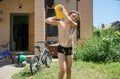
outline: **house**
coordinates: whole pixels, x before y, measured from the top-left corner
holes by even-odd
[[[76,34],[77,35],[81,37],[77,40],[74,42],[81,44],[83,41],[85,37],[89,37],[92,36],[93,20],[93,0],[0,0],[0,44],[4,44],[8,42],[9,42],[9,48],[12,54],[14,52],[16,53],[21,51],[31,53],[29,52],[34,52],[34,46],[35,46],[37,41],[44,41],[42,40],[51,41],[58,41],[57,31],[54,31],[58,28],[51,28],[51,26],[46,24],[45,23],[45,18],[51,16],[55,15],[54,8],[55,5],[59,3],[63,4],[67,10],[68,11],[74,10],[78,10],[80,12],[81,16],[80,24],[80,28],[78,28],[78,31],[81,31]],[[49,46],[49,49],[54,52],[56,52],[57,46]]]
[[[113,22],[111,26],[112,26],[115,27],[113,26],[120,27],[120,21],[116,21],[114,22]]]

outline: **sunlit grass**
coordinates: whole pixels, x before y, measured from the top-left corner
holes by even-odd
[[[117,63],[115,63],[101,64],[89,62],[78,61],[74,61],[72,69],[72,79],[120,79],[120,63],[115,62]],[[41,71],[35,75],[33,77],[31,74],[29,68],[29,66],[25,67],[26,68],[22,71],[18,73],[13,76],[13,79],[58,79],[58,77],[59,67],[58,62],[53,62],[50,68],[47,68],[43,66]]]

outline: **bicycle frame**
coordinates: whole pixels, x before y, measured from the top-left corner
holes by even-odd
[[[40,58],[40,62],[42,62],[42,64],[45,64],[45,58],[47,57],[48,51],[47,53],[47,48],[44,48],[42,53],[40,57],[38,58]]]
[[[11,52],[7,51],[9,50],[8,49],[4,50],[1,54],[0,52],[0,56],[6,57],[5,56]]]
[[[40,50],[42,46],[38,45],[34,47],[37,48],[39,52],[39,63],[41,63],[41,61],[44,65],[45,61],[45,58],[47,54],[47,48],[45,46],[44,48],[41,53],[41,50]]]
[[[3,61],[6,56],[10,57],[9,58],[12,62],[13,64],[14,62],[13,58],[10,52],[7,47],[8,46],[8,42],[6,45],[0,45],[1,47],[6,48],[8,49],[6,49],[2,52],[0,54],[0,61]]]

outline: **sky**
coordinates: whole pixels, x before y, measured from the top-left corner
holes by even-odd
[[[93,26],[97,27],[101,27],[101,24],[109,25],[111,23],[119,20],[120,22],[120,0],[93,0]]]

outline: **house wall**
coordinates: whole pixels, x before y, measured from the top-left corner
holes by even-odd
[[[83,43],[84,39],[87,38],[91,37],[92,36],[93,28],[93,0],[80,0],[78,3],[78,11],[80,12],[81,16],[80,24],[81,22],[80,27],[80,33],[81,37],[78,41],[79,44]]]
[[[34,0],[4,0],[0,2],[0,10],[4,11],[3,12],[2,16],[0,13],[0,17],[4,19],[1,21],[0,22],[0,44],[4,44],[8,42],[9,41],[10,43],[10,13],[33,13],[34,11]],[[19,3],[22,3],[22,7],[20,10],[19,7]]]
[[[60,4],[64,5],[64,6],[67,10],[68,12],[72,10],[76,10],[76,0],[54,0],[55,2],[55,6],[56,4]]]
[[[45,8],[44,1],[46,0],[35,0],[35,45],[37,41],[41,41],[45,40]]]
[[[4,19],[1,21],[0,22],[0,44],[3,44],[8,42],[9,40],[10,42],[10,13],[26,13],[33,14],[34,17],[32,17],[34,20],[34,25],[33,23],[34,27],[35,28],[30,30],[34,30],[34,36],[32,33],[32,35],[34,39],[35,40],[31,40],[35,42],[34,43],[35,45],[37,41],[45,40],[45,8],[44,1],[46,0],[4,0],[0,2],[0,10],[4,11],[3,12],[2,16],[0,13],[0,17]],[[80,0],[78,3],[78,11],[80,12],[81,16],[81,24],[80,31],[81,39],[77,42],[81,42],[83,38],[90,36],[88,37],[92,36],[92,27],[93,19],[92,21],[93,17],[92,18],[93,11],[92,13],[93,6],[92,8],[93,4],[92,5],[93,1],[93,0]],[[72,10],[76,10],[76,0],[54,0],[55,2],[54,6],[52,7],[54,8],[55,5],[59,3],[63,4],[67,10],[68,12]],[[22,3],[23,8],[19,9],[19,3]],[[34,46],[33,44],[32,46]]]

